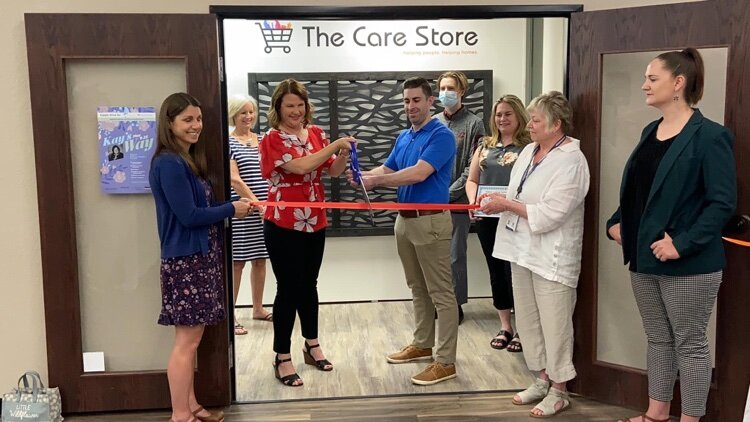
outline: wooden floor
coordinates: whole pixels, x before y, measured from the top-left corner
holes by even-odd
[[[412,340],[413,322],[411,301],[320,305],[320,339],[327,357],[334,365],[334,371],[326,373],[304,364],[301,351],[303,340],[299,332],[299,321],[293,335],[292,350],[293,362],[306,385],[299,388],[284,387],[274,378],[271,364],[273,357],[272,348],[273,330],[270,322],[251,320],[251,308],[238,309],[238,316],[250,334],[236,337],[237,402],[254,402],[317,398],[348,398],[407,394],[476,392],[522,390],[530,384],[533,378],[526,368],[522,354],[492,349],[488,343],[499,329],[499,319],[490,299],[472,299],[464,308],[466,319],[459,328],[457,360],[457,378],[432,386],[415,386],[409,380],[425,366],[426,362],[392,365],[385,360],[385,355],[398,350]]]
[[[410,341],[412,328],[411,304],[406,302],[324,305],[320,308],[321,341],[336,370],[325,373],[303,364],[301,353],[302,341],[297,330],[293,342],[294,362],[306,384],[301,388],[282,387],[273,376],[271,368],[272,323],[250,320],[251,309],[239,310],[241,320],[251,333],[237,338],[238,401],[255,402],[251,404],[236,404],[225,409],[227,422],[253,421],[274,422],[309,421],[384,422],[408,422],[532,421],[528,414],[532,406],[516,406],[511,403],[513,392],[496,390],[521,390],[533,379],[526,369],[521,355],[490,349],[489,340],[498,330],[498,317],[489,299],[480,299],[465,305],[466,321],[459,327],[459,346],[457,360],[458,378],[430,387],[414,387],[408,379],[425,364],[389,365],[383,356]],[[570,409],[552,419],[556,422],[604,421],[609,422],[638,413],[631,410],[615,407],[574,396]],[[168,421],[170,412],[147,412],[67,416],[67,422]]]
[[[281,403],[269,403],[234,405],[226,409],[226,422],[254,421],[275,422],[308,421],[385,422],[417,422],[529,421],[536,420],[528,417],[531,406],[516,406],[511,403],[512,393],[475,393],[471,394],[424,395],[400,397],[359,399],[295,401]],[[550,420],[557,422],[607,421],[611,422],[621,417],[634,416],[637,412],[603,404],[582,398],[573,398],[571,408]],[[139,413],[100,414],[85,416],[66,416],[66,422],[167,421],[170,415],[168,411]]]

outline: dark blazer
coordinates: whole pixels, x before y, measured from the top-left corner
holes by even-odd
[[[724,248],[721,237],[721,230],[735,210],[737,199],[735,165],[733,153],[733,136],[727,128],[704,117],[696,108],[694,113],[668,150],[659,165],[643,212],[637,236],[637,273],[678,276],[710,273],[723,269],[725,263]],[[607,223],[607,237],[609,228],[621,221],[621,207],[630,205],[622,203],[628,177],[636,152],[662,119],[658,119],[644,128],[640,142],[626,163],[620,188],[620,206]],[[662,262],[655,258],[650,248],[652,243],[663,238],[665,232],[669,234],[679,254],[679,259]],[[630,261],[627,251],[623,251],[625,265]]]
[[[163,153],[154,158],[149,176],[150,185],[156,204],[158,230],[161,243],[161,257],[166,258],[191,255],[200,252],[206,255],[209,251],[208,230],[210,226],[234,215],[234,207],[231,202],[209,204],[206,200],[205,190],[199,179],[181,157],[173,153]]]

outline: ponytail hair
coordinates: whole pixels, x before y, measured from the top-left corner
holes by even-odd
[[[705,74],[704,63],[701,55],[695,48],[689,47],[681,51],[672,51],[660,54],[657,58],[663,63],[664,67],[670,71],[673,77],[682,75],[685,79],[684,95],[686,102],[690,105],[696,105],[701,99],[703,94]]]

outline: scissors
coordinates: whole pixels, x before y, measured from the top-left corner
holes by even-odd
[[[362,178],[362,174],[360,166],[358,161],[356,149],[356,144],[350,149],[350,168],[354,177],[354,180],[360,185],[363,195],[364,199],[367,204],[371,223],[373,227],[376,227],[374,220],[374,215],[371,202],[367,191],[364,185]]]

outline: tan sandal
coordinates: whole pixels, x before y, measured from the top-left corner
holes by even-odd
[[[514,405],[525,405],[537,403],[547,396],[550,388],[550,382],[537,378],[531,386],[516,395],[521,399],[516,401],[515,396],[512,401]]]
[[[530,416],[534,418],[547,418],[552,417],[570,408],[571,404],[568,392],[559,390],[553,387],[551,387],[546,397],[531,410],[536,409],[542,411],[543,415],[537,415],[530,412]],[[564,404],[558,410],[557,406],[561,402]]]
[[[254,317],[251,319],[256,320],[271,322],[273,321],[273,313],[267,313],[265,316],[261,317]]]
[[[662,420],[658,420],[650,417],[644,414],[642,414],[641,416],[640,414],[641,420],[641,422],[670,422],[671,418],[664,419]],[[618,422],[630,422],[630,418],[626,418],[628,419],[619,419]]]
[[[237,335],[244,335],[248,334],[248,332],[246,328],[241,324],[237,322],[235,322],[234,329],[234,334]]]
[[[201,406],[201,407],[192,412],[195,417],[198,420],[202,422],[223,422],[225,418],[224,412],[220,410],[215,413],[208,411]],[[199,413],[206,410],[209,414],[208,416],[200,416]]]

